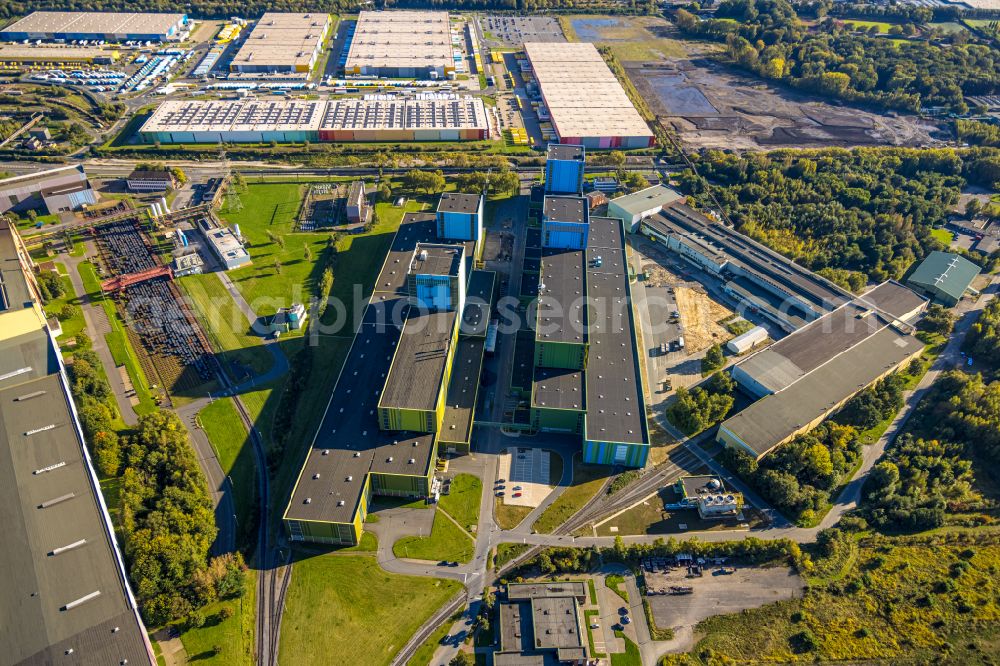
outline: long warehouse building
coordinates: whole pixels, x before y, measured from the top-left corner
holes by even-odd
[[[814,428],[834,413],[857,393],[920,355],[925,345],[915,336],[914,324],[927,305],[927,300],[897,282],[887,281],[734,366],[732,376],[742,390],[759,400],[720,425],[716,440],[728,446],[740,448],[759,459],[777,447]]]
[[[437,233],[439,218],[433,213],[407,213],[394,237],[320,425],[289,500],[283,519],[291,540],[336,544],[357,544],[373,496],[428,497],[433,493],[433,477],[439,444],[450,450],[468,450],[485,343],[479,322],[490,315],[494,273],[471,268],[482,249],[482,237],[440,238]]]
[[[175,13],[91,12],[51,11],[37,11],[17,21],[0,32],[0,39],[10,41],[62,40],[71,41],[77,40],[118,42],[131,41],[165,41],[179,39],[186,30],[188,21],[185,14]]]
[[[0,498],[3,508],[4,546],[0,551],[0,566],[7,576],[0,594],[0,643],[5,664],[154,664],[155,659],[130,589],[114,532],[83,437],[62,359],[42,312],[31,261],[13,226],[0,220]]]
[[[148,143],[220,143],[300,142],[447,141],[480,140],[490,138],[490,126],[482,99],[469,96],[428,94],[409,98],[385,98],[374,96],[361,99],[339,99],[308,101],[296,100],[165,101],[155,110],[139,130],[140,136]]]
[[[386,78],[433,78],[444,77],[455,71],[455,59],[448,11],[361,11],[348,51],[345,67],[345,76],[374,76]]]
[[[589,149],[625,149],[644,148],[654,145],[655,137],[594,45],[589,43],[547,43],[530,42],[523,44],[560,143],[582,145]]]
[[[324,13],[290,13],[268,12],[259,19],[231,62],[230,71],[237,74],[237,78],[308,78],[320,55],[331,25],[330,16]]]
[[[662,207],[661,211],[640,221],[640,233],[672,250],[699,268],[724,280],[723,290],[731,297],[750,308],[784,331],[790,333],[849,301],[851,297],[848,292],[761,244],[677,200]]]
[[[531,408],[532,427],[542,431],[582,434],[583,462],[643,467],[648,459],[649,440],[629,279],[625,258],[625,231],[618,218],[590,217],[584,249],[543,247],[539,271],[540,282],[535,337]]]

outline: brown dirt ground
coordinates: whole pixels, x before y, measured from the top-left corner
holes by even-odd
[[[705,294],[687,287],[676,287],[675,294],[683,326],[687,353],[695,353],[707,348],[716,343],[721,343],[731,337],[726,329],[717,322],[731,316],[733,312],[710,298]]]

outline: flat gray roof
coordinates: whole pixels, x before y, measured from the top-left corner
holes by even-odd
[[[365,10],[360,12],[355,31],[346,60],[346,69],[351,70],[357,68],[454,68],[452,39],[448,11],[417,11],[409,10],[375,11]]]
[[[767,395],[724,422],[720,427],[732,433],[761,457],[814,421],[830,415],[847,399],[923,349],[923,343],[913,336],[901,334],[892,328],[884,328],[840,356],[801,378],[791,389]]]
[[[536,597],[531,599],[532,615],[536,647],[543,649],[577,648],[582,646],[581,630],[578,616],[576,599],[572,596],[562,597]]]
[[[91,34],[96,36],[138,34],[146,35],[159,34],[165,37],[174,26],[178,26],[184,20],[184,14],[178,13],[91,12],[56,11],[36,11],[7,27],[1,33],[30,33],[47,34],[62,33]]]
[[[461,338],[457,345],[446,400],[446,405],[438,441],[465,443],[470,441],[483,358],[485,342],[485,338]]]
[[[633,216],[674,202],[683,199],[683,196],[673,189],[663,185],[655,185],[636,192],[612,199],[609,201]]]
[[[628,277],[623,260],[613,261],[605,259],[599,268],[589,262],[586,269],[588,299],[600,306],[591,309],[588,337],[590,343],[586,374],[587,410],[585,439],[591,441],[649,444],[649,440],[635,335],[635,325]],[[591,232],[588,242],[587,255],[599,253],[604,257],[618,256],[611,253],[625,253],[625,240],[623,222],[616,218],[593,217],[590,221]]]
[[[541,43],[527,42],[524,47],[559,137],[577,140],[593,137],[652,137],[653,134],[594,45],[586,42]]]
[[[923,309],[927,301],[899,283],[890,281],[883,283],[863,295],[820,318],[738,364],[740,371],[771,392],[781,391],[823,365],[850,351],[873,335],[898,321],[908,322]]]
[[[583,145],[563,144],[558,144],[550,143],[547,147],[547,160],[560,160],[564,161],[575,160],[581,161],[585,159],[585,149]]]
[[[507,597],[511,600],[523,600],[536,597],[555,596],[572,596],[580,598],[586,598],[588,592],[586,583],[579,581],[553,581],[555,582],[523,583],[507,583]]]
[[[440,385],[444,377],[457,314],[454,310],[419,314],[411,310],[402,331],[393,359],[392,365],[379,402],[380,407],[430,411],[436,408]]]
[[[545,250],[541,261],[539,275],[539,289],[536,339],[540,342],[559,342],[581,344],[586,342],[583,316],[585,295],[584,274],[584,252],[577,250]]]
[[[589,208],[588,201],[584,197],[548,195],[544,197],[543,206],[543,214],[545,218],[560,222],[571,222],[582,223],[586,221]]]
[[[434,213],[406,213],[395,235],[358,329],[305,462],[285,513],[285,519],[344,523],[351,522],[359,506],[367,472],[426,475],[433,461],[434,435],[425,433],[390,433],[379,429],[377,409],[381,392],[386,381],[408,308],[399,287],[404,286],[408,263],[417,242],[434,238]]]
[[[18,248],[9,222],[5,219],[0,219],[0,312],[19,310],[29,305],[34,300],[34,296],[25,278],[18,252]]]
[[[570,410],[583,412],[586,406],[584,371],[553,368],[536,367],[534,371],[532,399],[532,407],[539,408]]]
[[[443,193],[440,198],[437,208],[437,212],[451,212],[471,214],[478,212],[481,196],[476,194],[452,193]]]
[[[718,223],[683,203],[678,201],[664,207],[661,211],[643,221],[644,224],[662,233],[696,238],[700,242],[710,244],[713,249],[731,263],[766,283],[771,283],[811,304],[818,313],[829,311],[846,302],[852,297],[848,292],[759,243],[722,224]]]
[[[471,271],[466,293],[466,303],[464,307],[460,324],[460,334],[466,336],[484,337],[489,324],[495,280],[495,272],[476,269]]]
[[[48,664],[65,658],[66,650],[72,648],[74,663],[150,663],[142,628],[134,609],[97,493],[96,482],[88,466],[66,390],[56,368],[51,375],[20,374],[21,382],[7,381],[0,390],[0,506],[4,507],[5,545],[0,551],[0,566],[7,576],[0,614],[6,619],[0,625],[0,642],[9,663]],[[22,347],[51,344],[46,332],[40,330],[33,334],[34,342],[22,341]]]
[[[414,274],[446,276],[458,276],[464,253],[464,246],[460,244],[419,243],[414,250],[409,271]]]

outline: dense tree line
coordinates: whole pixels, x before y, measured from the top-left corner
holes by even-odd
[[[963,343],[963,350],[977,362],[986,365],[994,372],[1000,367],[1000,300],[993,299],[983,309],[980,315],[970,328]]]
[[[952,371],[941,376],[910,422],[909,429],[892,443],[883,459],[873,470],[864,487],[861,514],[870,524],[880,529],[895,530],[922,530],[942,526],[948,519],[948,514],[959,513],[968,514],[967,524],[990,522],[990,518],[977,512],[989,508],[992,503],[984,499],[974,487],[973,460],[979,460],[989,475],[1000,460],[1000,382],[985,382],[981,375],[968,375],[959,371]]]
[[[719,372],[703,385],[689,390],[684,386],[677,389],[675,400],[667,410],[668,417],[673,424],[689,435],[699,432],[721,421],[732,408],[734,401],[733,392],[735,388],[735,382],[728,374]]]
[[[209,560],[208,553],[216,534],[215,518],[206,483],[180,418],[172,412],[159,410],[140,417],[134,430],[121,433],[115,427],[117,416],[110,404],[112,393],[95,354],[89,348],[84,334],[69,369],[70,386],[88,447],[102,476],[121,478],[117,524],[131,580],[144,618],[153,625],[190,617],[198,608],[219,598],[243,594],[245,573],[243,560],[239,553]]]
[[[343,13],[365,8],[368,4],[357,0],[271,0],[264,2],[257,0],[246,3],[217,0],[199,1],[196,5],[178,0],[159,0],[152,2],[129,3],[122,0],[104,0],[97,3],[84,3],[77,0],[46,0],[42,2],[32,0],[24,3],[3,2],[0,6],[0,17],[6,18],[20,16],[35,10],[183,12],[197,18],[219,19],[234,16],[255,19],[267,11],[280,12],[314,12]],[[411,0],[393,2],[386,0],[385,8],[413,8],[502,11],[507,12],[542,11],[583,11],[606,14],[648,14],[656,11],[656,4],[648,0],[633,2],[574,0]]]
[[[759,461],[742,449],[730,448],[722,453],[723,462],[774,506],[792,519],[809,525],[828,506],[832,493],[844,483],[862,456],[863,446],[859,438],[859,430],[866,429],[894,416],[902,406],[902,388],[904,380],[901,376],[892,375],[854,397],[835,418],[781,446]]]
[[[960,119],[956,121],[956,130],[960,141],[966,142],[972,145],[995,147],[1000,147],[1000,126],[972,120],[962,120]]]
[[[660,538],[651,543],[640,543],[626,544],[619,536],[612,547],[596,548],[549,547],[510,573],[504,580],[516,580],[521,577],[533,575],[539,571],[545,575],[588,573],[605,561],[618,561],[635,565],[645,558],[667,558],[682,554],[705,558],[725,558],[740,563],[757,565],[776,563],[783,563],[802,569],[811,568],[809,556],[803,553],[798,544],[786,539],[776,539],[764,540],[753,537],[720,542],[708,542],[696,539],[678,540],[672,537],[665,539]]]
[[[697,197],[702,205],[713,206],[712,193],[739,230],[855,292],[867,282],[901,277],[910,265],[935,249],[945,249],[931,234],[932,229],[945,223],[967,181],[987,185],[1000,178],[1000,151],[983,148],[958,151],[947,149],[860,148],[733,154],[712,150],[692,157],[700,177],[688,170],[679,176],[683,188]],[[981,265],[987,265],[987,258],[973,251],[968,257]]]
[[[727,60],[760,76],[825,96],[913,112],[932,107],[940,107],[959,114],[969,111],[964,96],[990,94],[1000,91],[1000,51],[990,44],[954,43],[944,46],[922,40],[900,42],[853,32],[832,21],[821,22],[811,29],[803,23],[787,0],[723,0],[713,18],[703,20],[683,9],[676,12],[676,24],[685,34],[725,42]],[[969,38],[964,34],[951,40],[958,43]]]

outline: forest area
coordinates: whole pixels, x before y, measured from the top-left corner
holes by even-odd
[[[710,150],[692,158],[698,175],[689,170],[677,177],[685,191],[693,194],[702,206],[713,206],[712,194],[740,231],[856,293],[868,283],[901,278],[910,266],[931,251],[945,249],[931,231],[944,224],[958,202],[961,190],[969,184],[991,187],[1000,181],[1000,150],[984,148],[962,150],[944,149],[860,148],[854,149],[790,150],[739,155]],[[997,258],[967,251],[968,258],[988,270],[994,266]]]

